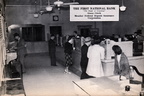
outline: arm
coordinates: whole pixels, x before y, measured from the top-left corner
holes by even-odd
[[[91,52],[91,45],[88,49],[87,55],[88,59],[90,56],[90,52],[91,54],[90,50]]]
[[[127,75],[128,74],[130,69],[128,59],[124,54],[122,58],[121,56],[121,61],[120,61],[122,65],[121,67],[123,68],[121,69],[122,71],[121,75],[122,74],[123,75]]]
[[[18,44],[17,49],[27,48],[26,47],[26,42],[23,40],[22,39],[19,43],[21,44]]]
[[[13,41],[14,42],[9,42],[8,47],[9,50],[12,51],[16,50],[17,48],[17,42]]]
[[[105,50],[102,46],[101,51],[100,56],[101,54],[101,60],[105,59]]]

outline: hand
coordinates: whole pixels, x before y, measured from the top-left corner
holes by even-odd
[[[14,47],[12,48],[16,50],[17,48],[18,47]]]
[[[74,50],[77,48],[73,47],[73,51]]]
[[[119,79],[121,82],[122,78],[121,80],[121,75],[119,75]]]

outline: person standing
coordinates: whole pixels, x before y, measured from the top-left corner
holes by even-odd
[[[104,76],[103,68],[102,65],[101,60],[103,60],[105,55],[105,49],[101,46],[98,44],[100,43],[100,39],[95,39],[94,38],[93,45],[88,48],[88,52],[87,55],[88,59],[89,59],[87,68],[86,72],[87,74],[95,77],[99,77]]]
[[[69,36],[67,42],[65,44],[64,48],[66,63],[65,61],[65,65],[66,69],[65,67],[65,73],[66,73],[70,74],[69,69],[69,67],[73,64],[72,61],[72,56],[73,46],[72,45],[74,41],[73,36]]]
[[[15,42],[17,42],[16,51],[17,49],[17,60],[21,63],[22,67],[22,72],[25,73],[26,72],[25,68],[25,64],[26,50],[26,44],[24,40],[22,39],[18,33],[15,33],[14,36]]]
[[[80,64],[82,72],[80,79],[84,79],[92,77],[90,76],[86,73],[86,71],[88,63],[88,56],[87,58],[88,47],[90,46],[91,42],[91,38],[90,37],[86,37],[84,41],[84,44],[81,48],[81,59]]]
[[[56,63],[56,54],[55,56],[56,48],[56,44],[54,40],[56,38],[52,35],[50,38],[49,42],[48,40],[49,49],[49,53],[51,64],[51,66],[57,66]]]
[[[129,73],[130,69],[128,60],[127,56],[123,53],[121,48],[117,45],[114,45],[112,48],[113,52],[114,50],[115,56],[114,70],[114,75],[120,75],[121,78],[121,75],[126,77],[128,80],[129,76]],[[119,78],[120,80],[122,79],[120,78]]]

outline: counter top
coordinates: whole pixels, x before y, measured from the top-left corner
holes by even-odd
[[[129,55],[128,60],[130,60],[143,59],[144,59],[144,55],[142,56],[130,56]],[[102,62],[107,63],[115,62],[114,61],[114,59],[105,59],[103,60],[102,61]]]
[[[128,80],[124,77],[122,75],[122,81],[119,81],[119,76],[115,75],[117,76],[100,77],[96,78],[88,79],[77,81],[76,80],[74,86],[77,93],[77,94],[82,95],[86,96],[84,95],[88,94],[90,96],[95,96],[97,95],[100,96],[98,95],[103,96],[113,96],[111,95],[116,96],[138,96],[138,95],[141,90],[141,85],[139,84],[140,85],[129,84],[129,80]],[[125,91],[125,86],[128,85],[130,86],[130,91]]]
[[[11,53],[7,53],[6,58],[7,58],[6,63],[7,64],[12,60],[16,59],[17,57],[17,53],[15,52],[9,52]]]

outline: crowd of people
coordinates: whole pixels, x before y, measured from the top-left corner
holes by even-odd
[[[86,37],[85,40],[85,44],[82,46],[81,51],[81,64],[80,62],[82,72],[81,77],[81,79],[93,78],[100,77],[104,76],[104,72],[102,64],[102,62],[105,58],[105,49],[100,45],[101,41],[102,40],[97,38],[93,40],[89,37]],[[126,55],[125,55],[120,47],[121,46],[115,45],[112,48],[113,52],[114,50],[115,56],[114,71],[114,75],[119,75],[120,77],[119,79],[121,80],[121,76],[125,76],[128,80],[129,76],[130,69],[129,66],[129,62]]]
[[[81,47],[81,59],[80,63],[81,71],[82,72],[81,75],[80,79],[84,79],[100,77],[104,76],[104,72],[102,64],[102,60],[106,59],[105,58],[105,50],[100,44],[102,39],[98,38],[85,37],[84,39],[84,43]],[[129,78],[129,72],[130,68],[129,67],[129,63],[126,55],[125,55],[120,47],[121,46],[115,45],[112,48],[115,54],[115,55],[114,74],[117,75],[124,76],[127,78]],[[64,73],[71,74],[70,70],[69,72],[69,67],[73,65],[72,56],[73,50],[75,50],[75,48],[73,47],[75,36],[69,36],[67,39],[67,40],[64,45],[65,61],[65,68]],[[23,72],[25,72],[25,68],[24,59],[26,55],[26,44],[22,38],[20,38],[20,35],[16,33],[14,34],[14,38],[15,46],[12,48],[15,49],[17,51],[18,57],[17,59],[22,65]],[[51,64],[51,66],[57,66],[56,63],[56,49],[55,36],[53,35],[52,34],[50,38],[48,41],[49,53]]]
[[[104,76],[104,72],[102,64],[102,62],[105,58],[105,47],[104,49],[101,45],[102,39],[100,38],[95,38],[87,37],[84,39],[84,43],[81,47],[81,59],[80,63],[81,71],[82,72],[81,75],[80,79],[84,79],[100,77]],[[121,46],[115,45],[112,48],[113,52],[114,50],[115,56],[114,73],[115,75],[126,76],[124,77],[129,78],[129,63],[126,55],[125,55],[120,47]],[[67,40],[64,45],[65,61],[65,68],[64,73],[71,74],[70,70],[69,72],[69,67],[73,65],[72,56],[73,50],[75,50],[73,46],[74,44],[74,39],[77,37],[73,36],[69,36],[67,39]],[[52,66],[56,66],[56,60],[55,53],[56,51],[55,47],[56,45],[54,41],[54,36],[51,36],[50,40],[49,41],[49,52],[51,60],[51,64]]]
[[[84,43],[81,47],[81,59],[80,63],[81,71],[82,72],[81,75],[80,79],[84,79],[100,77],[104,76],[104,72],[102,64],[102,62],[105,58],[105,50],[101,45],[102,39],[100,38],[95,38],[87,37],[84,39]],[[125,76],[128,80],[129,76],[129,63],[126,55],[125,55],[120,47],[121,46],[115,45],[112,48],[115,54],[115,58],[114,71],[114,75]],[[74,49],[75,50],[73,46],[74,40],[77,37],[73,36],[69,36],[66,43],[64,44],[65,62],[65,68],[64,72],[70,74],[69,67],[73,65],[72,57],[72,53]],[[121,81],[121,78],[120,79]]]

